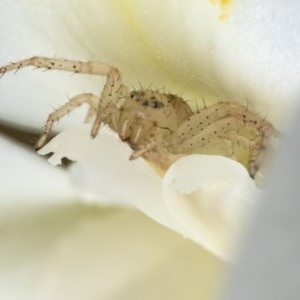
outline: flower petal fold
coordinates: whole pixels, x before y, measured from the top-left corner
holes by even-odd
[[[207,155],[191,155],[182,158],[172,165],[166,174],[163,180],[163,186],[164,200],[169,211],[184,227],[186,235],[198,243],[203,245],[217,255],[226,259],[232,255],[237,240],[243,224],[249,216],[261,193],[256,187],[254,182],[250,177],[246,169],[240,164],[233,160],[221,156]]]

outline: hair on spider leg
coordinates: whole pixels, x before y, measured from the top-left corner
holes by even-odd
[[[207,109],[206,102],[204,97],[202,94],[202,100],[204,107],[204,109]]]
[[[16,73],[22,68],[22,64],[21,64],[14,70],[14,74],[18,74]]]
[[[48,68],[44,68],[40,71],[45,72],[47,72],[53,69],[50,67],[46,67]]]
[[[184,99],[184,103],[185,101],[188,105],[189,104],[190,107],[194,106],[192,104],[196,103],[197,106],[197,100],[194,100]],[[178,97],[183,99],[183,97],[181,96],[175,95],[177,96],[178,96]]]
[[[145,89],[140,81],[138,81],[139,89],[140,91],[144,91],[147,89]]]
[[[151,83],[146,87],[144,88],[147,90],[151,90],[153,85],[153,83]]]
[[[164,94],[165,92],[165,87],[161,87],[159,88],[153,87],[155,88],[151,89],[152,91],[160,94]]]
[[[131,92],[136,92],[139,90],[137,89],[136,88],[136,87],[132,85],[129,86]]]
[[[259,116],[261,116],[262,120],[265,121],[267,120],[267,116],[269,116],[270,112],[270,110],[264,113],[259,113]]]
[[[3,71],[0,75],[0,79],[2,79],[3,76],[7,73],[5,69],[4,72]]]
[[[246,95],[245,99],[246,105],[245,106],[247,110],[248,111],[250,107],[250,103],[251,103],[248,97]]]
[[[196,101],[196,112],[199,113],[200,111],[197,99]]]

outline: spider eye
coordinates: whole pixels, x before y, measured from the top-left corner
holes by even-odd
[[[129,95],[131,99],[134,99],[136,95],[136,94],[133,90],[132,93],[131,91]]]
[[[150,107],[155,109],[164,107],[164,104],[156,99],[156,98],[149,100],[148,105]]]

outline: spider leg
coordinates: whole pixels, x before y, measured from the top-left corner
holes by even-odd
[[[131,145],[139,145],[146,137],[150,135],[151,131],[154,136],[154,131],[159,133],[160,129],[156,127],[156,121],[155,121],[149,117],[139,112],[138,111],[135,115],[134,119],[134,123],[132,127],[129,140]],[[150,140],[152,139],[154,138],[150,138]],[[119,123],[122,124],[122,122]]]
[[[51,128],[52,130],[53,123],[58,121],[64,116],[78,107],[85,103],[87,103],[90,107],[90,111],[94,111],[94,114],[97,110],[97,106],[99,101],[99,97],[89,93],[85,93],[85,94],[76,95],[76,96],[72,98],[65,104],[50,114],[47,119],[42,135],[39,138],[35,146],[36,149],[38,149],[45,145],[51,133]]]
[[[89,107],[88,111],[85,118],[84,123],[91,123],[93,120],[97,112],[97,108],[93,107]],[[99,99],[98,100],[99,102]]]
[[[117,132],[119,121],[119,116],[120,112],[118,107],[117,106],[113,104],[109,104],[109,105],[102,109],[101,107],[99,110],[99,105],[96,109],[96,118],[93,124],[93,126],[91,132],[91,137],[94,138],[96,137],[99,131],[101,123],[104,123],[110,126],[113,130]]]
[[[255,175],[261,163],[264,153],[264,149],[268,146],[270,137],[272,134],[271,127],[266,123],[267,128],[263,128],[262,126],[251,120],[246,121],[241,117],[237,115],[224,118],[217,121],[202,129],[197,133],[194,131],[193,135],[185,140],[180,137],[180,143],[177,142],[177,135],[173,141],[174,153],[191,153],[195,150],[199,150],[208,144],[219,144],[219,147],[228,147],[228,151],[229,157],[234,157],[233,144],[239,144],[250,151],[249,158],[249,172],[252,177]],[[239,133],[239,130],[244,130],[249,134],[245,136]],[[222,141],[220,145],[220,140],[226,141],[227,145]]]
[[[144,155],[151,150],[157,145],[156,141],[153,141],[149,143],[137,150],[136,150],[131,154],[129,159],[132,160],[137,159],[139,157]]]
[[[86,62],[53,58],[34,56],[34,57],[16,62],[0,67],[0,75],[3,75],[8,72],[14,70],[18,71],[19,69],[30,66],[52,70],[59,70],[84,74],[106,76],[106,82],[103,88],[100,99],[98,101],[98,106],[96,109],[96,117],[92,127],[91,135],[94,139],[98,132],[103,118],[103,110],[110,105],[118,105],[119,100],[128,93],[128,89],[123,85],[120,72],[112,66],[98,61],[90,61]],[[37,147],[41,147],[45,142],[49,136],[52,125],[55,120],[60,118],[60,112],[64,110],[59,110],[58,114],[52,114],[49,117],[43,134],[37,143]],[[86,119],[90,120],[89,114]],[[91,110],[92,114],[94,114]]]
[[[164,157],[168,156],[169,152],[167,148],[167,146],[169,143],[170,134],[169,130],[163,129],[165,128],[155,127],[153,123],[152,131],[148,132],[148,137],[150,138],[145,140],[148,142],[143,142],[145,143],[139,141],[138,145],[139,145],[137,149],[135,149],[133,154],[130,157],[131,160],[139,157],[142,156],[146,158],[146,153],[148,157],[149,152],[154,152],[159,153]],[[159,163],[154,160],[151,162],[155,163]],[[159,157],[159,154],[155,156]],[[134,146],[133,144],[133,148],[134,150]]]
[[[261,138],[260,142],[255,141],[240,135],[236,132],[232,131],[226,135],[222,138],[226,141],[228,141],[231,143],[233,152],[234,154],[233,147],[234,144],[238,144],[245,148],[249,150],[248,167],[248,171],[251,177],[254,178],[259,169],[266,151],[262,151],[263,138]],[[228,156],[231,158],[235,159],[234,157]]]
[[[32,66],[38,68],[42,68],[50,70],[61,70],[65,71],[78,73],[98,75],[105,76],[113,71],[117,71],[119,73],[117,69],[111,66],[101,62],[97,61],[90,61],[86,62],[70,60],[53,58],[34,56],[34,57],[16,62],[0,67],[0,74],[4,74],[10,71],[14,70],[18,71],[20,69],[25,67]]]
[[[116,96],[122,92],[127,91],[125,87],[122,83],[121,76],[120,72],[114,67],[104,63],[97,61],[88,61],[86,62],[62,59],[44,57],[34,56],[34,57],[16,62],[0,67],[0,74],[4,74],[10,71],[15,70],[17,71],[22,68],[30,66],[33,66],[37,68],[42,68],[50,70],[58,70],[71,72],[85,74],[98,75],[107,77],[106,82],[102,91],[100,101],[98,105],[98,109],[106,107],[110,102],[115,103],[120,99]]]
[[[121,75],[117,69],[112,69],[107,75],[107,79],[101,94],[100,100],[98,105],[97,114],[96,118],[93,124],[91,132],[91,137],[94,138],[98,134],[101,123],[103,119],[103,109],[111,107],[118,108],[122,98],[124,100],[124,96],[128,94],[128,88],[122,84]],[[119,126],[115,123],[115,127],[114,130]]]
[[[235,117],[229,117],[216,121],[205,128],[201,128],[198,132],[194,131],[192,136],[189,137],[184,140],[181,137],[179,142],[176,135],[174,136],[173,143],[175,149],[174,149],[176,153],[190,153],[194,149],[201,148],[212,142],[212,140],[216,139],[221,137],[229,132],[245,126],[243,121]]]
[[[220,102],[213,105],[205,108],[196,113],[191,116],[181,124],[176,133],[177,139],[177,143],[179,144],[182,142],[204,130],[208,127],[221,120],[230,117],[235,117],[235,118],[243,121],[245,125],[241,125],[244,126],[252,127],[252,130],[258,130],[262,135],[269,131],[273,135],[275,131],[271,124],[262,118],[257,114],[248,110],[248,108],[236,102]]]

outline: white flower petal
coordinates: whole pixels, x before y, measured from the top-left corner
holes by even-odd
[[[1,78],[0,91],[1,98],[0,105],[0,120],[15,124],[29,128],[36,128],[41,129],[48,115],[52,112],[54,107],[58,107],[65,103],[73,95],[85,92],[94,92],[96,95],[101,93],[103,79],[95,78],[88,76],[72,76],[72,74],[61,72],[47,72],[30,68],[29,68],[6,74]],[[66,53],[61,53],[55,43],[50,45],[46,37],[27,21],[30,16],[26,15],[26,7],[22,0],[4,0],[0,2],[0,39],[5,46],[0,48],[0,66],[8,63],[13,62],[36,55],[55,57],[62,57]],[[84,118],[84,113],[80,109],[58,124],[58,129],[64,128],[65,124],[69,124],[73,122],[81,122]],[[37,7],[41,4],[36,1],[31,1],[28,5],[33,9],[35,3]],[[76,57],[69,52],[67,57],[76,59]],[[47,7],[42,6],[47,14]],[[88,53],[86,59],[90,59],[90,54]],[[49,19],[48,25],[52,23]],[[53,18],[49,14],[47,17]],[[43,13],[38,17],[42,17]]]
[[[224,259],[230,259],[233,254],[234,245],[247,214],[251,211],[259,193],[253,181],[244,167],[235,161],[219,156],[193,155],[181,159],[172,165],[162,180],[141,158],[130,162],[129,157],[132,151],[126,143],[121,142],[116,133],[105,126],[93,141],[90,137],[90,124],[85,124],[67,129],[57,136],[38,152],[44,154],[54,153],[49,160],[52,164],[59,164],[63,156],[78,162],[75,166],[75,181],[77,186],[88,192],[85,197],[89,197],[92,192],[97,202],[120,203],[127,205],[133,205],[158,222],[193,240]],[[74,168],[72,173],[74,179]]]
[[[291,96],[295,91],[299,77],[298,69],[300,61],[298,47],[299,21],[297,17],[298,2],[294,0],[287,6],[278,0],[263,2],[256,0],[245,0],[225,6],[223,2],[207,1],[191,1],[184,3],[173,1],[140,1],[98,1],[88,0],[83,4],[80,0],[62,2],[57,0],[43,1],[10,1],[4,0],[1,5],[3,28],[10,30],[8,35],[16,37],[20,34],[30,36],[29,41],[20,53],[26,54],[33,50],[31,45],[37,45],[38,51],[31,54],[49,55],[51,51],[72,58],[89,59],[91,55],[98,59],[114,64],[122,70],[126,83],[136,85],[139,80],[145,85],[152,83],[159,87],[163,86],[175,93],[184,92],[187,99],[204,97],[207,102],[227,98],[243,102],[249,99],[259,113],[268,113],[269,119],[278,124],[292,112],[294,103]],[[39,111],[39,118],[42,119],[41,99],[47,103],[54,104],[64,102],[62,95],[68,93],[75,94],[83,91],[100,91],[94,81],[86,80],[72,88],[58,75],[54,74],[44,80],[30,102],[24,102],[24,89],[13,89],[21,84],[10,80],[10,86],[0,94],[9,95],[9,90],[14,90],[13,98],[6,97],[8,101],[1,110],[2,118],[22,124],[29,124],[33,111]],[[126,195],[124,188],[120,194],[112,192],[112,180],[104,192],[115,198]],[[40,37],[36,32],[31,36],[27,20],[41,31]],[[19,16],[16,27],[4,25],[14,20],[8,12]],[[24,79],[23,88],[31,85],[31,81]],[[18,38],[11,42],[14,50],[19,42]],[[6,51],[3,56],[9,57],[11,53]],[[25,27],[21,33],[19,29],[23,23]],[[24,19],[22,4],[27,14]],[[39,48],[43,40],[48,42]],[[17,96],[22,102],[15,102]],[[165,216],[165,209],[160,217]],[[57,98],[54,103],[51,98]],[[40,42],[33,43],[34,39]]]
[[[190,1],[184,2],[167,0],[162,3],[158,0],[152,1],[100,1],[86,0],[83,6],[80,0],[68,1],[51,0],[47,2],[47,8],[42,2],[27,5],[30,21],[41,28],[44,34],[53,41],[64,55],[72,49],[80,56],[88,52],[98,59],[111,62],[122,69],[129,84],[135,84],[139,81],[146,85],[151,83],[157,86],[185,93],[187,97],[204,96],[207,100],[227,97],[242,102],[249,100],[273,119],[282,119],[282,109],[292,110],[293,93],[298,90],[300,55],[298,50],[300,46],[299,34],[300,22],[297,13],[300,5],[297,0],[290,1],[288,6],[280,0],[272,1],[246,0],[235,2],[228,1],[228,7],[221,1]],[[220,9],[226,10],[228,18],[220,20]]]
[[[224,267],[221,262],[203,249],[156,224],[136,211],[108,209],[75,205],[66,206],[16,218],[12,218],[5,222],[1,219],[0,254],[0,298],[14,300],[64,300],[101,299],[105,300],[114,299],[195,299],[213,299],[218,290],[216,289],[219,273]]]
[[[133,161],[128,160],[132,151],[126,143],[121,142],[115,133],[108,127],[103,127],[99,135],[94,139],[90,139],[90,124],[82,124],[67,129],[53,139],[43,148],[39,150],[39,154],[54,153],[50,160],[51,163],[56,164],[60,162],[61,158],[66,157],[79,163],[79,170],[91,175],[84,180],[78,180],[78,169],[75,170],[76,182],[81,185],[83,189],[87,189],[97,195],[97,200],[101,202],[104,201],[121,203],[133,205],[158,222],[174,229],[180,232],[181,228],[166,209],[162,200],[161,179],[148,165],[144,160],[140,159]]]
[[[6,50],[0,49],[1,63],[33,55],[63,56],[75,59],[98,59],[112,64],[120,68],[128,85],[138,86],[140,81],[143,86],[151,84],[156,87],[183,94],[186,99],[194,101],[204,98],[208,102],[228,99],[248,103],[259,113],[268,114],[268,118],[278,126],[293,112],[296,102],[292,96],[298,89],[300,59],[299,54],[299,19],[297,13],[299,6],[298,0],[291,0],[288,5],[279,0],[262,2],[258,0],[228,1],[228,7],[221,1],[192,1],[184,2],[169,0],[163,1],[98,1],[88,0],[83,3],[79,0],[62,2],[58,0],[41,1],[15,0],[3,0],[0,5],[2,34],[1,39],[6,41]],[[29,71],[24,77],[30,76],[28,81],[19,75],[9,79],[9,85],[5,88],[1,86],[7,96],[7,103],[0,111],[5,119],[29,125],[30,119],[25,116],[30,115],[34,126],[40,125],[47,114],[46,110],[51,105],[56,106],[66,101],[66,94],[71,95],[84,91],[100,92],[101,88],[91,79],[86,80],[79,76],[81,82],[63,76],[37,73],[32,76]],[[23,81],[29,86],[35,84],[42,87],[31,94],[29,102],[25,88],[20,91],[12,88]],[[31,112],[36,109],[41,113],[35,122]],[[227,13],[227,18],[220,20],[220,16]],[[13,90],[17,97],[9,97]],[[14,104],[19,109],[11,109]],[[20,109],[26,107],[25,113]],[[11,110],[16,114],[14,119]]]
[[[249,100],[258,113],[268,113],[268,118],[281,128],[281,121],[288,118],[295,107],[291,97],[297,88],[299,79],[299,20],[298,16],[299,2],[293,0],[287,5],[278,0],[273,1],[243,0],[224,6],[224,1],[138,1],[61,1],[3,0],[0,4],[1,41],[6,41],[0,51],[0,64],[34,55],[63,56],[75,59],[98,59],[112,64],[121,69],[127,84],[138,86],[138,82],[165,88],[174,93],[184,93],[185,99],[205,99],[207,103],[221,99],[232,99],[245,103]],[[161,186],[152,183],[159,180],[149,170],[141,176],[140,167],[145,171],[145,165],[135,166],[131,161],[124,164],[118,159],[115,163],[101,158],[97,167],[93,165],[102,149],[97,147],[90,154],[85,147],[71,150],[75,153],[84,153],[80,161],[89,163],[88,172],[83,166],[75,167],[78,184],[87,185],[81,180],[85,174],[96,172],[103,179],[97,190],[97,180],[88,186],[103,197],[129,200],[158,221],[190,237],[223,257],[228,255],[230,241],[236,236],[238,227],[246,209],[251,205],[253,189],[244,170],[231,165],[228,171],[239,185],[232,185],[230,181],[216,186],[214,175],[203,193],[199,179],[205,171],[203,182],[209,179],[207,174],[214,174],[214,162],[209,163],[209,172],[197,165],[188,180],[181,176],[192,173],[189,163],[182,161],[172,167],[167,174],[164,183],[165,203],[163,200]],[[0,274],[5,276],[0,282],[4,286],[0,290],[12,299],[12,292],[19,293],[14,299],[24,298],[26,293],[21,288],[13,292],[11,288],[19,278],[20,286],[30,289],[41,276],[28,278],[28,270],[39,271],[30,274],[42,274],[45,279],[34,292],[29,292],[29,299],[36,295],[37,299],[58,298],[73,291],[72,300],[77,296],[81,299],[87,296],[76,292],[76,287],[84,283],[89,287],[81,290],[95,292],[95,297],[99,295],[93,287],[99,285],[98,278],[114,278],[111,265],[99,275],[90,276],[89,267],[85,272],[86,252],[95,257],[111,240],[106,231],[105,239],[100,236],[99,240],[108,241],[95,248],[94,235],[98,228],[92,221],[84,233],[64,239],[59,242],[54,255],[45,255],[45,249],[32,260],[20,261],[20,256],[11,255],[19,244],[12,243],[11,232],[6,236],[9,246],[1,248],[3,261]],[[23,76],[5,77],[6,84],[0,87],[1,100],[0,119],[23,125],[40,127],[48,113],[48,106],[64,103],[67,95],[71,96],[85,91],[100,94],[104,78],[98,82],[78,76],[75,80],[56,73],[33,75],[31,71],[24,71]],[[105,296],[126,299],[126,294],[123,290],[117,295],[110,291],[115,289],[115,285],[103,280],[103,289],[111,288]],[[135,189],[133,182],[114,166],[119,164],[134,175],[139,188]],[[197,212],[194,208],[193,198],[181,195],[188,186],[197,196]],[[55,149],[61,153],[76,159],[68,149]],[[66,285],[57,274],[56,270],[72,283]],[[50,264],[31,269],[34,264],[45,263],[49,258]],[[68,266],[80,268],[81,277]],[[69,143],[75,147],[84,146],[74,140]],[[177,290],[176,296],[168,297],[173,299],[180,298],[181,289]],[[116,267],[120,266],[118,259],[120,252],[116,251]],[[126,283],[127,276],[120,276],[121,284]],[[177,245],[172,244],[168,253],[173,252]],[[131,281],[132,287],[143,287]],[[190,298],[187,291],[181,298]],[[129,255],[125,250],[126,257],[123,261],[127,262]],[[51,147],[63,146],[54,142]],[[107,261],[102,255],[101,265]],[[121,229],[128,220],[122,220]],[[172,279],[171,288],[177,288]],[[132,240],[135,244],[138,237],[134,236]],[[152,240],[150,246],[155,245],[157,241]],[[134,254],[133,262],[139,262]],[[138,271],[137,276],[142,277],[143,273]],[[111,153],[107,149],[105,158]],[[42,235],[49,237],[49,231]],[[126,264],[123,270],[129,270]],[[154,286],[159,287],[156,280]]]
[[[225,157],[209,155],[192,155],[182,158],[172,165],[164,177],[163,184],[164,199],[167,207],[171,214],[184,226],[186,235],[222,258],[227,259],[232,255],[236,241],[241,230],[242,226],[251,212],[258,199],[260,192],[244,167],[238,163]]]
[[[1,136],[0,137],[0,162],[1,166],[0,179],[1,184],[0,195],[0,214],[1,218],[9,218],[11,214],[15,214],[19,212],[51,205],[61,205],[76,197],[76,191],[66,173],[59,169],[50,168],[45,161],[40,159],[33,150],[26,149],[22,148],[17,144]]]

